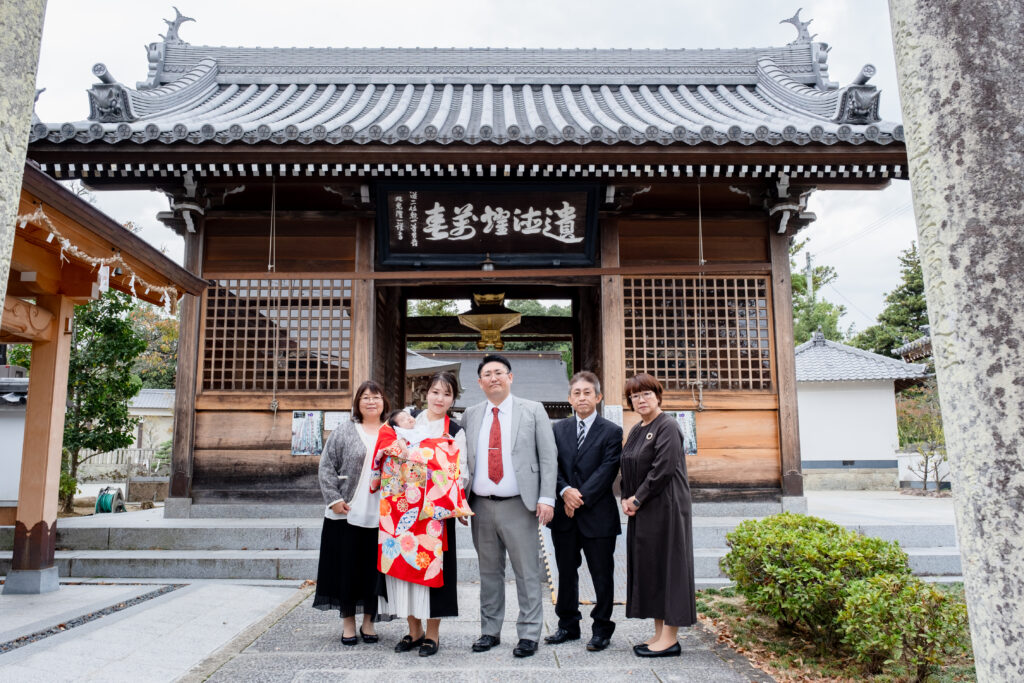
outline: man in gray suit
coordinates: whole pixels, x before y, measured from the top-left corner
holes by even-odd
[[[557,450],[550,421],[541,403],[511,396],[512,375],[510,362],[503,356],[493,354],[484,357],[478,367],[478,381],[488,400],[471,407],[464,414],[463,425],[467,433],[468,466],[471,485],[470,505],[476,515],[472,518],[472,535],[478,556],[481,585],[481,637],[473,644],[473,652],[483,652],[499,644],[505,609],[504,574],[507,554],[514,570],[520,611],[517,626],[519,641],[512,653],[517,657],[531,657],[536,651],[542,628],[542,576],[538,524],[546,525],[553,517],[557,467]]]

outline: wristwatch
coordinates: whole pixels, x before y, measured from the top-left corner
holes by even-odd
[[[636,510],[640,507],[641,503],[639,500],[634,497],[633,497],[630,504],[633,509]]]

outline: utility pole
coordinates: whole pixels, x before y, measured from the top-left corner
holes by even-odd
[[[805,273],[807,294],[809,299],[812,304],[814,303],[814,287],[813,278],[812,257],[809,251],[806,255],[806,264]]]

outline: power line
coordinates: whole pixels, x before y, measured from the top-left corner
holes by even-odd
[[[851,307],[857,311],[867,319],[869,320],[873,320],[871,316],[865,312],[850,299],[837,290],[833,284],[829,283],[828,285],[832,290],[834,292],[847,302]],[[874,319],[875,320],[877,323],[877,319]]]
[[[842,248],[879,229],[896,218],[904,214],[912,208],[912,204],[908,203],[885,214],[877,220],[853,234],[832,245],[816,250],[817,256]]]

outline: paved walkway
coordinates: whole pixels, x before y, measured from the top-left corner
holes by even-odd
[[[404,623],[380,624],[381,644],[341,646],[338,614],[310,609],[309,589],[294,581],[221,580],[95,580],[65,582],[59,592],[38,596],[0,596],[0,682],[121,680],[160,681],[325,681],[378,679],[381,671],[411,673],[422,679],[452,681],[488,680],[601,681],[624,678],[669,681],[766,681],[770,679],[698,627],[681,632],[683,657],[644,661],[632,655],[631,646],[647,637],[651,622],[625,619],[621,604],[614,609],[618,628],[608,651],[587,653],[582,640],[553,647],[542,644],[536,657],[514,659],[516,603],[514,585],[508,587],[507,621],[500,646],[485,654],[471,653],[470,646],[479,635],[477,583],[461,583],[459,598],[461,617],[443,622],[440,653],[431,658],[395,654],[392,647],[405,632]],[[809,492],[808,512],[846,524],[877,525],[907,522],[948,524],[953,520],[952,500],[873,492]],[[159,510],[121,515],[67,520],[68,526],[164,526]],[[557,625],[552,603],[545,601],[545,635]],[[222,525],[225,520],[194,520],[196,527]],[[253,525],[273,524],[274,520],[250,520]]]

